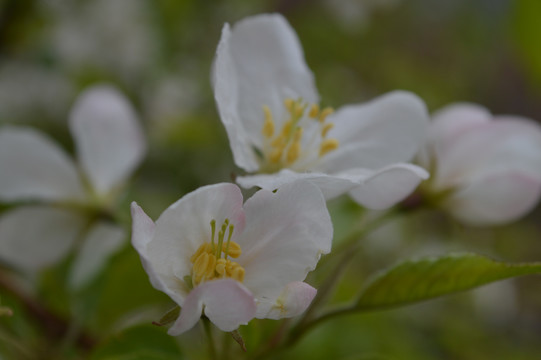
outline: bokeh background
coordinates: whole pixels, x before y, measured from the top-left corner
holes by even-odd
[[[271,0],[263,1],[241,0],[0,0],[0,126],[12,124],[38,127],[73,153],[73,144],[66,124],[70,108],[78,93],[89,85],[102,82],[113,83],[127,95],[137,109],[149,143],[149,154],[124,195],[121,218],[129,228],[129,203],[135,199],[154,219],[178,197],[203,185],[230,180],[239,171],[234,165],[226,136],[217,114],[210,83],[210,69],[224,21],[233,23],[249,15],[265,12],[282,12],[297,32],[325,105],[334,106],[362,102],[394,89],[411,90],[423,98],[431,111],[452,102],[467,101],[482,104],[497,114],[517,114],[541,121],[541,2],[537,0]],[[528,277],[491,285],[478,290],[396,310],[337,318],[322,325],[278,358],[411,359],[537,359],[541,357],[541,278]],[[104,354],[132,353],[135,349],[161,348],[160,357],[129,357],[145,359],[170,359],[179,351],[187,358],[206,358],[206,344],[200,327],[177,339],[166,337],[161,329],[142,324],[158,319],[173,304],[166,296],[152,289],[133,249],[127,244],[90,288],[73,295],[66,287],[66,271],[71,258],[41,274],[28,291],[39,303],[68,320],[74,335],[82,326],[99,341],[90,351],[83,351],[67,337],[60,342],[52,342],[42,324],[29,314],[23,301],[0,290],[2,304],[12,307],[16,316],[0,319],[0,359],[108,358]],[[339,303],[352,297],[369,275],[406,257],[460,250],[474,251],[508,261],[541,261],[541,212],[539,208],[517,224],[486,229],[465,228],[436,211],[424,210],[405,215],[365,238],[363,247],[341,282],[333,302]],[[335,245],[358,223],[364,211],[345,197],[329,203],[335,227]],[[258,320],[241,329],[249,348],[257,348],[279,323]],[[323,267],[309,278],[315,285],[325,277],[327,268]],[[10,208],[0,203],[0,213]],[[12,271],[0,264],[2,273]]]

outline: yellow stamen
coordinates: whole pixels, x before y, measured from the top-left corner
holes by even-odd
[[[240,282],[243,282],[245,274],[245,269],[240,266],[236,266],[232,272],[231,277],[232,278]]]
[[[334,127],[334,123],[326,123],[323,127],[321,131],[321,135],[323,138],[326,137],[327,133]]]
[[[320,110],[319,105],[314,103],[315,104],[312,104],[308,114],[310,118],[312,118],[314,119],[318,117],[319,113]]]
[[[320,122],[324,122],[326,118],[334,112],[334,111],[332,108],[328,107],[324,109],[320,112],[319,119]]]
[[[295,102],[294,100],[290,98],[286,98],[284,101],[284,105],[289,112],[292,113]]]
[[[286,159],[288,163],[293,163],[299,158],[301,150],[301,142],[303,131],[301,127],[297,128],[294,135],[293,142],[290,146],[287,153],[286,158]]]
[[[264,118],[264,123],[262,131],[262,133],[266,138],[270,138],[274,135],[275,127],[272,115],[270,108],[266,105],[263,106]]]
[[[292,112],[296,120],[300,119],[303,115],[306,107],[307,106],[299,102],[297,102],[295,107],[294,112]]]
[[[229,244],[229,247],[227,251],[227,255],[233,258],[237,258],[241,255],[242,251],[240,245],[237,243],[233,241],[232,240]]]
[[[338,148],[339,147],[339,143],[337,139],[331,138],[332,139],[327,139],[323,140],[320,146],[319,156],[321,157],[328,153],[329,152],[334,150]]]
[[[283,148],[275,148],[271,153],[269,157],[270,162],[273,163],[279,163],[282,157],[283,152]]]

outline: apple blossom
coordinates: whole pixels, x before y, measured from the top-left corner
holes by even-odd
[[[316,292],[314,288],[303,282],[308,272],[314,269],[320,256],[330,251],[332,238],[332,225],[323,196],[316,186],[307,182],[299,181],[282,186],[276,193],[261,189],[243,204],[242,191],[235,185],[226,183],[206,186],[186,195],[164,211],[155,224],[136,203],[132,203],[132,216],[133,220],[132,243],[140,255],[142,263],[154,287],[170,296],[182,309],[178,318],[168,332],[172,335],[179,335],[195,325],[203,312],[222,331],[232,331],[256,317],[276,319],[295,316],[303,312],[311,302]]]
[[[93,276],[103,262],[121,245],[125,235],[122,228],[100,219],[99,213],[109,212],[118,191],[142,159],[145,152],[145,142],[134,111],[125,98],[114,88],[103,84],[86,90],[77,100],[70,114],[69,125],[75,141],[78,165],[59,147],[44,134],[31,128],[10,126],[0,127],[0,201],[8,203],[24,202],[25,204],[4,213],[0,219],[0,259],[24,271],[36,271],[59,260],[78,243],[80,247],[70,279],[74,285],[83,283]]]
[[[329,107],[321,108],[312,73],[306,65],[299,40],[285,19],[279,14],[266,14],[243,19],[231,29],[228,24],[224,26],[213,69],[213,84],[218,110],[227,131],[236,165],[247,171],[260,173],[256,175],[238,177],[237,182],[244,187],[258,186],[270,190],[297,179],[306,179],[319,186],[327,200],[347,192],[362,205],[372,208],[387,208],[408,195],[429,174],[418,166],[402,162],[411,160],[423,142],[428,119],[424,103],[416,96],[406,91],[395,91],[364,104],[346,106],[335,112]]]
[[[487,109],[475,104],[460,103],[447,106],[435,113],[429,131],[429,138],[424,150],[418,156],[419,163],[431,170],[431,179],[422,186],[421,190],[439,206],[464,223],[476,225],[487,225],[505,223],[515,220],[524,215],[536,205],[541,194],[541,127],[532,120],[516,116],[493,116]]]

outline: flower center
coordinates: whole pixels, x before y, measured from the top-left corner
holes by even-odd
[[[231,278],[243,283],[245,272],[244,268],[237,263],[227,258],[238,258],[241,254],[241,248],[239,244],[231,240],[234,229],[234,225],[229,223],[228,219],[225,220],[217,234],[217,240],[215,243],[216,231],[216,221],[212,220],[210,224],[212,232],[211,238],[211,242],[206,242],[199,247],[189,260],[193,263],[191,280],[194,287],[205,281],[221,278]],[[227,240],[225,240],[226,236],[227,231]]]
[[[275,135],[276,125],[269,106],[263,105],[264,121],[262,131],[264,139],[264,147],[261,156],[264,163],[262,167],[263,171],[274,172],[282,168],[288,167],[298,170],[308,170],[314,162],[328,153],[338,148],[339,144],[338,140],[334,138],[327,138],[328,132],[334,127],[333,123],[326,121],[328,116],[333,113],[333,109],[329,107],[320,110],[319,105],[305,103],[301,100],[295,100],[288,98],[283,101],[289,117],[280,130]],[[305,129],[311,132],[306,134]]]

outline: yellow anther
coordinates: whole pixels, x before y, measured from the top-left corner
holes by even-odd
[[[271,146],[275,148],[282,148],[286,146],[285,136],[281,135],[277,137],[271,142]]]
[[[238,266],[234,268],[230,277],[240,282],[243,282],[245,275],[245,270],[243,267],[239,266]]]
[[[266,138],[270,138],[274,135],[275,127],[272,115],[270,108],[266,105],[263,106],[264,118],[264,123],[262,131],[262,133]]]
[[[323,140],[320,146],[319,156],[321,157],[328,153],[329,152],[334,150],[338,148],[339,147],[339,143],[337,139],[331,138],[332,139],[327,139]]]
[[[205,244],[201,245],[191,257],[190,260],[191,263],[195,263],[196,261],[202,253],[207,252],[211,252],[211,245],[208,243],[203,243]]]
[[[209,254],[209,259],[208,264],[206,270],[204,274],[206,279],[212,279],[214,276],[214,274],[216,266],[216,262],[217,262],[216,258],[213,254]]]
[[[330,107],[326,107],[328,108],[323,109],[320,114],[319,116],[319,120],[320,122],[324,122],[326,118],[334,112],[334,110]]]
[[[269,161],[272,163],[279,163],[282,157],[283,153],[283,148],[281,147],[279,148],[277,148],[272,151],[269,157]]]
[[[334,123],[326,123],[323,127],[321,131],[321,135],[323,138],[326,137],[327,133],[334,127]]]
[[[289,112],[292,113],[294,109],[295,100],[294,102],[294,100],[290,98],[286,98],[284,101],[284,105]]]
[[[287,152],[286,159],[287,163],[292,163],[294,162],[299,158],[301,150],[301,142],[303,131],[303,129],[299,127],[295,131],[293,142],[290,146]]]
[[[226,255],[231,257],[233,258],[237,258],[241,255],[242,251],[240,245],[237,243],[233,241],[232,240],[229,244],[229,247],[226,252]]]
[[[292,128],[293,122],[292,120],[289,120],[285,123],[284,123],[280,137],[282,137],[287,138],[289,135]]]
[[[295,119],[300,119],[303,115],[306,107],[307,106],[300,103],[301,102],[297,102],[295,107],[293,115],[294,115]]]
[[[224,277],[226,273],[226,268],[227,260],[225,259],[218,259],[216,263],[215,271],[216,269],[216,271],[219,275],[220,276]]]
[[[195,275],[196,281],[197,282],[201,281],[202,277],[204,276],[207,271],[208,266],[209,262],[209,254],[205,252],[198,257],[193,266],[193,274]]]
[[[317,118],[320,110],[319,105],[314,103],[314,104],[311,105],[310,109],[308,114],[310,118]]]

